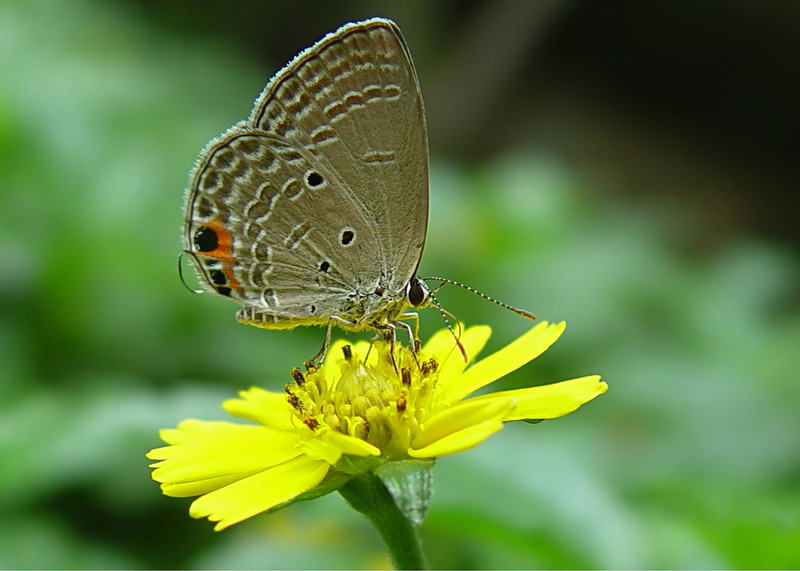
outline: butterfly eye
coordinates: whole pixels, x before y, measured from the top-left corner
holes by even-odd
[[[412,306],[417,307],[421,306],[427,300],[429,292],[420,280],[415,277],[409,283],[407,287],[407,299]]]

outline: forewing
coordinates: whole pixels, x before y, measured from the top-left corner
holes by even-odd
[[[415,272],[424,246],[428,212],[428,145],[423,105],[415,70],[405,43],[396,25],[388,20],[374,19],[342,27],[300,54],[274,77],[257,101],[249,122],[252,127],[272,133],[294,145],[304,156],[313,157],[332,178],[332,185],[342,189],[342,201],[351,203],[362,215],[377,239],[378,257],[348,257],[353,274],[364,277],[377,276],[390,288],[400,292]]]

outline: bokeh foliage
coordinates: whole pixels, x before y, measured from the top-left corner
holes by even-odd
[[[236,307],[225,300],[189,294],[177,280],[176,265],[185,174],[205,141],[243,117],[270,71],[220,38],[182,34],[148,19],[133,3],[35,0],[0,3],[0,173],[2,250],[0,408],[0,567],[117,568],[326,568],[386,566],[377,536],[336,495],[256,519],[219,534],[187,516],[188,501],[164,498],[150,479],[144,452],[159,444],[156,431],[188,417],[225,419],[218,402],[255,383],[278,390],[291,369],[319,348],[322,330],[271,332],[240,326],[232,319]],[[696,219],[654,203],[628,203],[551,151],[522,144],[481,162],[438,156],[434,139],[430,231],[421,273],[452,277],[535,312],[541,319],[568,321],[563,339],[537,362],[503,381],[510,388],[600,372],[611,386],[608,393],[572,417],[537,425],[513,425],[474,451],[438,462],[434,503],[423,531],[431,561],[441,568],[792,568],[800,565],[800,418],[798,280],[797,254],[789,245],[742,231],[701,253],[689,252],[674,231]],[[469,294],[447,288],[438,295],[447,308],[467,323],[488,323],[495,329],[489,352],[516,337],[529,324]],[[424,331],[441,327],[438,314],[423,315]]]

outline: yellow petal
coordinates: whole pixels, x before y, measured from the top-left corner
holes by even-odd
[[[454,340],[452,334],[446,329],[440,329],[435,332],[422,347],[421,351],[424,355],[431,356],[435,355],[440,357],[446,355],[454,346]]]
[[[543,321],[502,349],[475,364],[465,371],[453,385],[447,396],[448,402],[455,402],[526,364],[540,355],[556,341],[563,332],[566,326],[565,321],[554,325]]]
[[[239,393],[241,398],[228,400],[223,403],[223,407],[229,414],[253,421],[266,426],[278,429],[284,429],[291,428],[292,409],[288,402],[286,394],[268,391],[258,387],[253,387]]]
[[[461,374],[470,362],[472,362],[487,342],[491,334],[491,328],[483,325],[470,327],[464,330],[459,340],[467,355],[469,362],[465,362],[462,354],[450,332],[446,330],[438,331],[431,340],[436,342],[425,345],[427,350],[429,346],[437,351],[433,354],[440,358],[437,385],[439,391],[447,392],[452,384],[460,384]],[[456,399],[448,402],[454,402],[461,399]]]
[[[359,343],[355,344],[349,341],[342,339],[337,339],[331,343],[326,353],[323,365],[326,369],[330,369],[336,366],[337,363],[344,358],[343,348],[345,345],[349,345],[353,351],[354,355],[359,355],[355,348],[360,350]]]
[[[329,444],[334,445],[344,454],[359,456],[377,456],[381,453],[380,449],[364,440],[337,432],[332,430],[326,432],[324,438]]]
[[[514,403],[511,399],[497,399],[479,402],[473,399],[449,408],[435,415],[429,420],[421,425],[419,434],[411,444],[411,448],[419,450],[451,435],[467,429],[472,426],[481,424],[490,421],[502,422],[503,418],[508,414]]]
[[[494,398],[504,400],[512,397],[515,404],[505,417],[504,421],[523,420],[539,420],[555,418],[571,413],[585,403],[606,392],[607,384],[601,381],[599,375],[593,375],[575,379],[547,385],[489,394],[470,399],[464,402],[491,402]]]
[[[230,422],[220,421],[205,421],[194,419],[186,419],[179,424],[178,427],[171,429],[162,429],[159,433],[159,437],[165,442],[170,445],[179,444],[197,439],[206,435],[221,432],[227,429],[231,424]],[[168,447],[152,450],[146,457],[153,459],[158,459],[158,457],[153,455],[157,450],[166,450]]]
[[[331,430],[324,430],[320,427],[320,433],[315,437],[303,439],[300,445],[302,452],[311,458],[324,460],[333,465],[337,463],[343,454],[358,456],[380,456],[380,449],[363,440]]]
[[[433,458],[445,455],[461,452],[469,449],[479,444],[491,435],[501,430],[503,426],[502,420],[493,419],[469,427],[449,435],[426,446],[419,448],[412,448],[408,450],[409,457],[418,458]]]
[[[180,431],[188,425],[182,422],[177,431],[182,434],[183,440],[180,444],[154,449],[148,453],[147,457],[160,461],[150,465],[155,469],[152,474],[153,479],[165,484],[180,484],[206,481],[222,477],[239,479],[284,462],[298,455],[296,445],[300,437],[296,432],[279,432],[263,426],[238,425],[231,423],[205,423],[194,421],[188,424],[189,430]]]
[[[224,421],[204,421],[193,419],[181,421],[177,428],[160,430],[159,436],[170,445],[154,449],[147,453],[146,457],[151,459],[160,460],[180,454],[176,451],[190,449],[191,445],[206,446],[207,442],[222,441],[224,446],[229,441],[235,442],[240,438],[244,438],[251,434],[261,434],[261,430],[274,434],[280,434],[285,438],[288,433],[276,431],[267,427],[237,424]]]
[[[366,363],[366,362],[373,363],[379,358],[380,353],[375,346],[374,348],[372,343],[365,341],[358,341],[352,344],[352,351],[354,358]]]
[[[337,339],[331,343],[327,351],[322,365],[327,368],[335,365],[339,360],[343,358],[343,354],[342,350],[343,346],[350,344],[342,339]]]
[[[190,508],[190,515],[195,518],[208,517],[210,521],[218,522],[214,529],[219,531],[252,516],[277,506],[317,486],[329,471],[330,465],[326,462],[301,456],[293,460],[258,473],[201,497],[194,501]]]
[[[191,497],[203,495],[221,488],[252,474],[239,474],[209,479],[195,482],[177,483],[162,483],[160,486],[163,494],[172,497]]]

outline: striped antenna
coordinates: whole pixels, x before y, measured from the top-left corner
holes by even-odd
[[[486,300],[515,313],[528,319],[535,320],[536,318],[533,314],[525,310],[513,307],[473,288],[467,285],[447,278],[439,277],[427,277],[422,279],[442,282],[442,285],[447,284],[455,285],[473,293]],[[437,292],[441,285],[435,289]],[[442,311],[441,306],[439,311]]]
[[[435,297],[433,291],[428,292],[427,302],[438,309],[444,320],[447,328],[449,330],[462,354],[465,363],[468,362],[468,357],[465,349],[460,341],[461,331],[461,324],[452,314],[443,308]],[[458,324],[459,333],[456,334],[450,320],[451,317]]]

